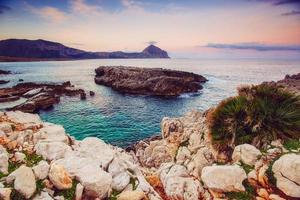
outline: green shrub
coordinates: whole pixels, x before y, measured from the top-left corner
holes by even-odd
[[[212,137],[213,144],[219,148],[231,147],[232,148],[236,145],[246,143],[251,143],[257,147],[261,147],[272,140],[279,138],[284,140],[293,139],[299,139],[300,135],[300,98],[298,96],[278,87],[263,84],[257,86],[243,87],[238,90],[238,96],[227,99],[220,103],[213,111],[209,113],[208,118],[209,125]]]

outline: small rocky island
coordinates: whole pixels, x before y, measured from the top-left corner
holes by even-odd
[[[0,88],[0,103],[16,103],[16,105],[7,110],[19,110],[24,112],[28,112],[32,113],[37,112],[40,110],[45,110],[51,108],[55,104],[56,104],[60,101],[60,97],[64,95],[67,96],[80,96],[81,99],[85,99],[86,95],[84,90],[76,88],[68,81],[61,84],[47,83],[35,83],[31,82],[23,83],[18,84],[10,88]]]
[[[203,89],[202,84],[208,80],[206,78],[200,75],[188,72],[178,71],[159,68],[141,68],[135,67],[113,66],[101,66],[95,70],[96,74],[95,79],[96,84],[104,85],[122,93],[141,95],[149,95],[169,97],[175,97],[181,94],[186,93],[193,93],[197,91]]]

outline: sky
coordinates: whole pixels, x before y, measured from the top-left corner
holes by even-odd
[[[0,0],[0,39],[16,38],[25,39],[44,39],[59,42],[68,46],[89,51],[124,51],[131,52],[143,50],[149,44],[154,44],[167,51],[172,57],[181,58],[288,58],[294,59],[300,58],[300,0],[147,0],[21,0]]]

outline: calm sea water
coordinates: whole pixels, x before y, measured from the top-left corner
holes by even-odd
[[[0,69],[6,69],[18,73],[0,78],[12,80],[11,82],[0,87],[12,86],[17,83],[20,77],[25,81],[44,82],[57,82],[70,81],[75,85],[89,91],[90,90],[95,91],[95,97],[88,97],[87,101],[82,101],[77,98],[63,98],[60,104],[56,105],[52,111],[44,111],[39,113],[43,120],[63,125],[68,133],[79,139],[89,136],[96,136],[110,143],[124,147],[136,141],[150,136],[159,132],[161,119],[166,116],[180,116],[189,111],[195,109],[203,111],[210,107],[215,105],[223,99],[236,94],[236,87],[245,84],[256,84],[264,81],[279,80],[283,78],[286,74],[300,73],[300,61],[274,60],[204,60],[182,59],[131,59],[127,60],[119,59],[106,59],[100,60],[62,61],[38,62],[0,63]],[[209,81],[204,85],[204,89],[197,94],[187,95],[183,95],[177,98],[167,99],[145,96],[122,95],[106,87],[94,84],[94,69],[101,65],[118,65],[148,67],[158,67],[188,71],[200,74],[206,77]]]

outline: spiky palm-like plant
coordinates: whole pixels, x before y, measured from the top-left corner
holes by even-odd
[[[300,98],[298,96],[278,87],[265,84],[262,84],[257,86],[243,87],[238,90],[238,96],[229,98],[220,103],[208,116],[209,125],[211,132],[213,144],[218,146],[218,148],[224,148],[228,146],[232,148],[236,145],[246,143],[251,143],[258,147],[262,147],[267,143],[275,139],[280,138],[284,140],[289,139],[300,139]]]

